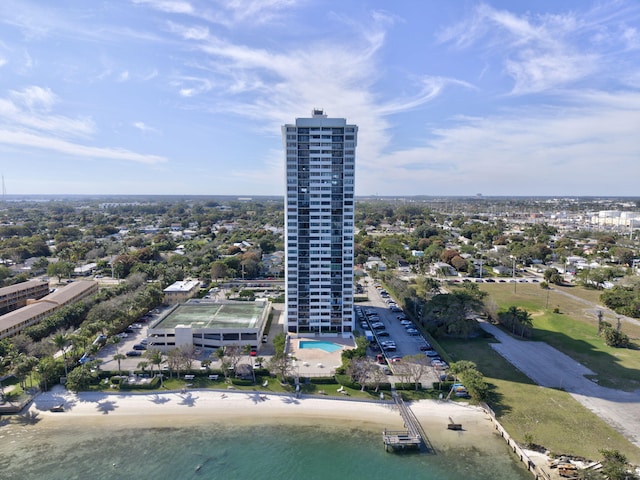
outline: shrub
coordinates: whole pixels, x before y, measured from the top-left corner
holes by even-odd
[[[253,385],[253,381],[252,380],[236,379],[232,379],[231,382],[233,385],[238,386],[251,386]]]
[[[161,380],[157,377],[154,377],[149,383],[145,384],[135,385],[131,385],[125,382],[120,384],[120,390],[152,390],[157,388]]]
[[[318,385],[329,384],[335,384],[337,383],[336,378],[332,377],[317,377],[315,378],[310,378],[310,383]]]
[[[340,375],[336,374],[335,379],[337,383],[348,388],[356,389],[360,389],[361,387],[360,385],[352,380],[350,376],[346,375]]]

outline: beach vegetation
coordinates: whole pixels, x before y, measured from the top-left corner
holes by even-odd
[[[139,383],[131,384],[126,381],[121,381],[119,389],[124,390],[154,390],[158,388],[160,384],[160,380],[157,376],[150,379],[149,382],[143,383]]]
[[[90,386],[99,382],[99,378],[96,367],[90,364],[93,362],[88,362],[87,364],[81,365],[74,369],[67,375],[66,386],[68,390],[75,392],[88,390]]]

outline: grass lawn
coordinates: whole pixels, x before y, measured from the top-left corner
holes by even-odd
[[[492,301],[501,309],[515,305],[528,311],[533,317],[532,340],[546,342],[594,371],[600,385],[630,391],[640,388],[640,350],[608,347],[598,335],[596,309],[582,300],[560,293],[557,286],[548,292],[533,284],[517,284],[517,291],[514,295],[512,284],[483,284],[482,289],[488,292]],[[623,331],[630,336],[635,344],[640,343],[640,326],[628,323],[623,325]],[[591,296],[597,300],[595,292],[577,287],[567,287],[565,291],[573,295],[580,292],[580,296],[587,297]],[[615,326],[616,319],[604,318]],[[559,308],[560,314],[553,313],[553,308]]]
[[[629,460],[636,463],[640,463],[640,450],[598,417],[580,404],[565,392],[537,386],[491,348],[489,344],[493,339],[480,338],[473,340],[441,340],[441,344],[449,353],[453,360],[470,360],[475,362],[483,373],[491,388],[491,396],[490,405],[507,431],[519,442],[524,442],[525,435],[530,434],[534,443],[541,445],[556,454],[572,454],[594,459],[600,458],[599,450],[603,448],[615,449],[625,454]]]

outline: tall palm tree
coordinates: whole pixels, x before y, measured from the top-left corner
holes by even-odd
[[[163,385],[163,376],[160,371],[160,366],[164,361],[162,353],[159,349],[151,349],[146,352],[147,357],[152,366],[157,365],[160,378],[161,388]],[[153,372],[153,366],[152,368],[152,374]]]
[[[116,353],[119,353],[118,348],[118,346],[121,341],[121,337],[117,335],[114,336],[109,339],[110,343],[114,344],[116,349]]]
[[[66,347],[69,343],[70,340],[68,335],[63,332],[58,332],[52,337],[51,341],[58,349],[62,351],[63,355],[63,359],[65,372],[65,376],[69,375],[68,374],[67,366]]]
[[[121,360],[125,359],[126,357],[125,355],[120,353],[116,353],[113,357],[113,359],[117,361],[118,365],[118,371],[121,376]]]
[[[163,362],[162,352],[159,349],[156,348],[148,350],[147,349],[146,356],[151,364],[152,365],[157,365],[158,369],[158,372],[160,372],[160,366]],[[152,368],[152,374],[153,372],[153,366]]]
[[[518,320],[520,324],[521,328],[521,337],[525,337],[524,336],[526,332],[533,324],[531,314],[527,311],[522,309]]]

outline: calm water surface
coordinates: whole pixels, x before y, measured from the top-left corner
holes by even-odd
[[[383,478],[457,480],[516,480],[533,478],[515,460],[501,441],[494,439],[495,446],[479,449],[436,446],[437,455],[386,453],[383,447],[380,433],[355,429],[309,426],[300,427],[284,426],[231,427],[218,425],[189,428],[141,428],[123,429],[90,427],[86,430],[57,428],[53,429],[16,425],[5,425],[0,428],[0,478],[5,480],[140,479],[257,479],[261,480],[316,479],[379,479]]]

